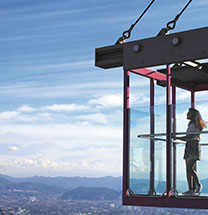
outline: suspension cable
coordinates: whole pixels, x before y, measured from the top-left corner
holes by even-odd
[[[131,25],[129,29],[123,32],[122,36],[117,40],[116,44],[121,44],[125,43],[125,39],[126,39],[130,38],[131,34],[131,32],[135,26],[147,11],[151,6],[155,0],[152,0],[151,2],[146,8],[140,16],[136,21],[135,23]]]
[[[192,1],[193,0],[189,0],[189,1],[181,11],[179,14],[177,14],[174,20],[168,22],[166,26],[166,28],[162,28],[158,34],[157,36],[165,35],[167,34],[169,30],[173,30],[175,28],[176,24],[176,23],[182,14],[186,9],[188,6]]]

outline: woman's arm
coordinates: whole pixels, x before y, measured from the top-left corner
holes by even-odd
[[[188,139],[187,136],[184,136],[180,137],[176,137],[173,139],[178,139],[184,141],[186,141]]]
[[[175,139],[180,139],[178,140],[186,141],[192,138],[193,138],[194,135],[192,134],[187,134],[189,135],[179,137],[175,137]]]

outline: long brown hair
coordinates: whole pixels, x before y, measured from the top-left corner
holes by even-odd
[[[199,111],[193,108],[189,108],[190,114],[191,115],[190,118],[191,121],[189,122],[193,122],[195,124],[196,128],[200,130],[200,131],[204,129],[205,128],[207,128],[207,126],[203,119],[202,119],[201,115]]]

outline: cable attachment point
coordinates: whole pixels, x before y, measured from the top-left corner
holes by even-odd
[[[135,23],[131,25],[129,29],[123,32],[122,37],[119,38],[115,44],[122,44],[126,42],[125,39],[126,39],[130,38],[131,34],[131,32],[135,26],[143,16],[153,3],[155,0],[152,0],[151,2],[147,7],[136,21]]]
[[[120,44],[124,44],[126,42],[123,36],[119,38],[115,44],[115,45]]]
[[[173,20],[169,22],[168,22],[166,26],[168,30],[173,30],[175,28],[177,20],[178,20],[180,16],[178,13],[174,20]]]
[[[173,30],[175,28],[176,24],[176,23],[182,14],[191,2],[193,0],[189,0],[189,1],[181,11],[179,14],[177,14],[174,20],[168,22],[166,26],[166,28],[162,28],[158,34],[156,35],[158,36],[167,35],[169,31],[169,30]]]
[[[135,24],[132,24],[130,28],[127,30],[123,32],[122,37],[121,37],[117,40],[116,44],[124,44],[126,41],[126,39],[130,38],[132,29],[134,28]]]

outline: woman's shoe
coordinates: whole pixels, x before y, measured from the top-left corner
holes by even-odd
[[[198,186],[196,190],[196,195],[200,195],[201,191],[202,191],[203,185],[202,184],[198,185]]]
[[[189,190],[187,191],[182,193],[182,195],[189,196],[193,196],[194,195],[194,191],[193,190]]]

